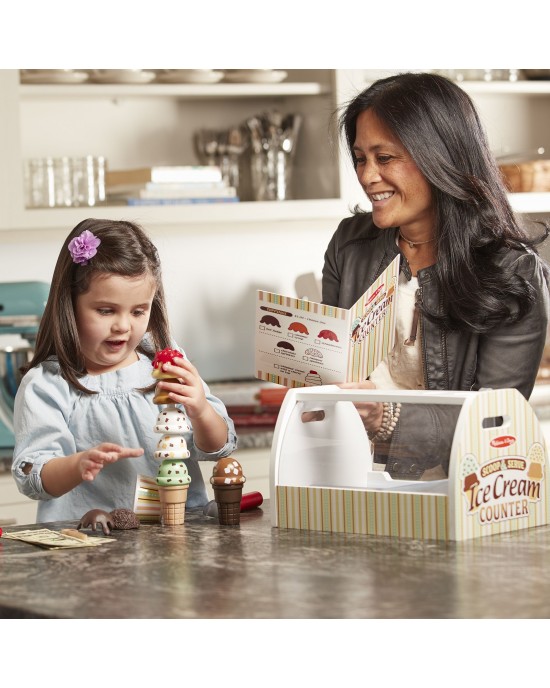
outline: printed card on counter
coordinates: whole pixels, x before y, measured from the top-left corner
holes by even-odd
[[[18,540],[45,548],[51,549],[92,547],[117,541],[116,540],[97,536],[87,537],[85,541],[60,532],[44,528],[35,530],[31,529],[9,533],[4,533],[2,537],[9,539]]]
[[[399,255],[349,310],[258,290],[255,318],[255,369],[257,378],[290,387],[331,384],[364,380],[393,348],[395,337],[396,305],[399,270]]]

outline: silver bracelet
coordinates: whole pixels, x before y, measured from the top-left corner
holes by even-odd
[[[381,424],[376,434],[371,437],[372,441],[381,441],[383,442],[389,440],[396,427],[400,415],[401,407],[401,403],[383,402],[383,412]]]

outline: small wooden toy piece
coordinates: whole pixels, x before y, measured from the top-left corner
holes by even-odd
[[[67,536],[73,537],[80,540],[87,540],[88,536],[84,533],[83,533],[78,530],[69,528],[65,528],[60,530],[60,533]]]
[[[161,523],[166,526],[176,526],[184,523],[187,498],[189,485],[191,481],[185,461],[190,455],[184,435],[191,430],[183,407],[179,408],[169,396],[167,390],[157,390],[153,402],[164,407],[159,412],[155,426],[154,431],[162,434],[154,454],[155,459],[161,462],[157,474],[156,480],[161,506]],[[162,367],[164,363],[173,361],[174,358],[182,358],[183,354],[177,350],[167,348],[157,353],[152,361],[153,369],[152,375],[155,379],[177,381],[173,376],[163,371]]]
[[[158,380],[166,380],[174,382],[177,382],[177,378],[174,378],[172,374],[166,373],[162,370],[162,366],[166,363],[172,363],[175,358],[184,358],[184,356],[179,350],[168,348],[166,348],[158,352],[157,352],[152,362],[153,369],[152,376]],[[153,403],[159,405],[174,404],[173,400],[169,396],[168,390],[156,389]]]
[[[140,524],[139,520],[134,512],[129,509],[119,508],[109,513],[100,509],[89,510],[81,519],[77,527],[78,529],[91,527],[95,531],[97,525],[100,525],[105,535],[110,535],[111,528],[120,530],[127,529],[139,528]]]
[[[243,486],[246,479],[243,473],[241,465],[234,458],[230,456],[218,460],[214,466],[212,476],[210,480],[213,488],[215,500],[217,504],[219,523],[222,525],[240,525],[240,519],[242,492]]]

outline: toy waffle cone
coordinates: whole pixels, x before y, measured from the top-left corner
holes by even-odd
[[[243,485],[241,484],[232,484],[228,485],[212,485],[214,494],[218,509],[219,524],[223,525],[236,525],[240,524],[240,509]]]
[[[164,389],[159,389],[158,386],[155,390],[155,395],[153,399],[153,403],[157,405],[172,405],[175,403],[174,400],[169,397],[169,391]],[[163,379],[173,382],[178,382],[178,378],[168,377]]]
[[[159,486],[158,488],[161,505],[161,510],[162,524],[168,526],[182,525],[184,523],[186,500],[187,502],[188,485],[178,485],[169,487]]]

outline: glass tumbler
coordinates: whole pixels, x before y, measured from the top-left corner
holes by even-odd
[[[33,158],[26,161],[24,175],[25,182],[26,186],[25,191],[25,198],[26,206],[30,208],[46,208],[55,206],[55,191],[54,164],[52,158]]]
[[[92,206],[105,201],[105,158],[101,156],[96,157],[90,155],[72,159],[72,203],[76,206]]]
[[[72,186],[72,167],[70,159],[67,157],[53,159],[54,179],[55,205],[59,207],[70,207],[72,204],[72,197],[73,193]]]

